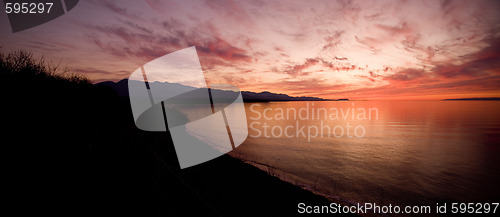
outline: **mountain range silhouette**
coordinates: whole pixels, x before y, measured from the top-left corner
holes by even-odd
[[[241,91],[244,102],[259,102],[282,101],[334,101],[334,100],[318,98],[319,97],[296,97],[290,96],[286,94],[282,94],[274,93],[266,91],[258,93],[249,91]],[[109,81],[100,82],[94,85],[101,86],[108,86],[117,92],[119,96],[125,97],[129,97],[128,88],[128,79],[124,79],[117,82]],[[173,86],[177,89],[185,89],[189,91],[197,89],[197,88],[184,85],[176,83],[162,82],[155,81],[149,84],[158,86],[162,85]],[[229,92],[224,90],[217,90],[213,89],[210,91],[219,91],[220,94],[225,94],[222,92]],[[341,101],[344,101],[348,99],[338,99]]]

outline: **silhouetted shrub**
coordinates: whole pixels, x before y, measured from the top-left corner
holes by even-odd
[[[4,53],[0,53],[0,73],[3,79],[7,78],[11,79],[15,78],[35,80],[48,80],[70,82],[74,84],[91,84],[88,78],[84,76],[67,72],[66,70],[61,71],[58,65],[49,64],[43,57],[37,60],[33,56],[33,54],[25,51],[15,51],[5,55]]]

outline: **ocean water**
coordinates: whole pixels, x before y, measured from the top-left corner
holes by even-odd
[[[496,101],[329,101],[327,102],[291,102],[245,103],[246,117],[249,128],[249,136],[246,141],[228,154],[246,161],[286,181],[315,192],[352,203],[376,203],[382,205],[434,205],[439,202],[500,202],[500,102]]]

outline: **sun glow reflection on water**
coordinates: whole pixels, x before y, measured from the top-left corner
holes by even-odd
[[[229,154],[238,158],[273,168],[273,174],[279,176],[283,179],[321,193],[337,197],[354,202],[372,202],[381,204],[412,205],[432,205],[441,201],[468,202],[498,202],[500,190],[497,184],[500,180],[499,172],[500,166],[500,101],[361,101],[351,102],[330,101],[326,102],[314,102],[314,108],[334,108],[348,110],[354,108],[378,108],[378,118],[364,119],[351,118],[335,120],[324,118],[301,120],[291,118],[284,120],[276,120],[274,115],[280,112],[279,108],[294,108],[298,110],[313,102],[293,102],[249,103],[245,104],[249,129],[249,137],[244,143]],[[321,122],[325,125],[334,126],[344,126],[348,123],[353,126],[362,126],[366,133],[361,137],[344,135],[340,137],[324,135],[311,138],[299,136],[290,128],[289,138],[284,133],[280,134],[278,128],[283,129],[287,126],[320,126]],[[269,126],[267,138],[264,134],[264,123]],[[269,130],[276,127],[274,137]],[[268,120],[262,115],[266,108],[266,113]]]

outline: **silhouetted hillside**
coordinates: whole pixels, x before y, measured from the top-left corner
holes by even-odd
[[[190,168],[180,170],[169,132],[147,132],[137,129],[134,124],[128,98],[120,91],[105,85],[93,85],[82,77],[61,74],[43,61],[33,59],[30,53],[16,52],[8,55],[0,54],[0,88],[4,101],[0,108],[3,115],[2,152],[6,163],[3,175],[7,187],[3,194],[7,201],[5,206],[21,216],[41,215],[60,216],[82,215],[87,216],[207,216],[292,216],[297,214],[297,204],[301,202],[318,205],[328,205],[329,201],[324,198],[270,176],[258,169],[226,155]],[[123,86],[124,81],[118,83]]]

